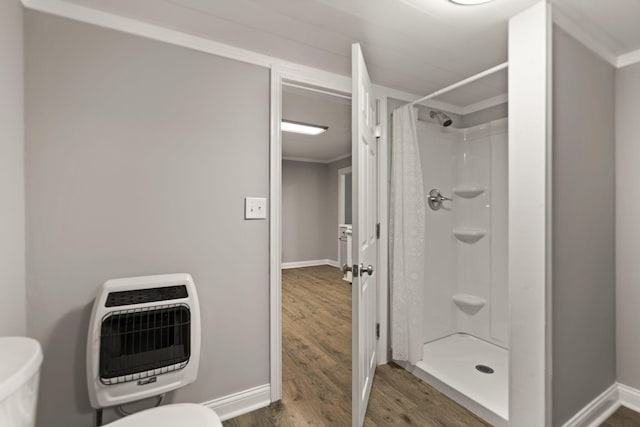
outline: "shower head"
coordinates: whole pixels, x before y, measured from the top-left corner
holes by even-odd
[[[452,125],[452,121],[449,116],[448,116],[444,113],[441,111],[435,110],[431,110],[430,112],[430,116],[433,120],[433,118],[437,118],[439,122],[443,127],[447,127]]]

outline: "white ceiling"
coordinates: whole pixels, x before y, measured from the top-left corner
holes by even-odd
[[[498,0],[479,6],[458,6],[447,0],[96,0],[62,0],[163,26],[287,60],[344,75],[350,75],[350,45],[355,42],[361,43],[372,79],[375,83],[419,95],[428,94],[507,60],[507,19],[540,0]],[[553,0],[554,4],[568,16],[576,28],[599,41],[614,58],[640,49],[640,0]],[[439,100],[463,106],[506,93],[506,72],[461,88]]]
[[[329,127],[327,131],[320,135],[314,136],[304,135],[286,132],[282,132],[282,154],[284,159],[289,159],[328,163],[349,156],[351,152],[351,100],[340,97],[284,86],[282,107],[284,119]]]

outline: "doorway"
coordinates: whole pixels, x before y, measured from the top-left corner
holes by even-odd
[[[377,302],[379,306],[376,311],[376,299],[367,298],[366,313],[370,321],[362,322],[353,315],[352,330],[352,352],[356,342],[361,348],[365,339],[379,348],[385,349],[387,341],[386,285],[387,273],[386,262],[379,263],[377,259],[387,259],[386,228],[386,204],[388,185],[386,172],[387,155],[386,119],[379,122],[375,110],[383,119],[386,114],[386,101],[388,94],[381,92],[381,99],[373,98],[370,83],[367,94],[362,93],[350,78],[342,76],[300,68],[273,68],[271,75],[271,126],[270,241],[270,298],[271,302],[270,337],[270,388],[271,402],[278,402],[283,398],[282,366],[283,352],[282,327],[282,216],[281,212],[282,198],[282,161],[283,145],[281,136],[283,87],[287,85],[325,94],[329,93],[349,98],[353,91],[352,119],[360,124],[366,119],[369,135],[373,135],[371,125],[374,120],[382,125],[375,129],[375,141],[367,137],[367,149],[375,153],[362,164],[356,162],[353,172],[353,219],[354,225],[353,248],[359,251],[353,253],[353,269],[369,276],[373,273],[378,276],[379,286],[362,286],[365,281],[360,275],[353,274],[354,281],[359,281],[358,286],[352,286],[352,313],[364,313],[360,289],[369,288],[379,291]],[[360,384],[356,389],[362,385],[359,366],[362,358],[352,359],[352,380],[352,384]],[[386,351],[377,351],[368,359],[373,364],[386,363]],[[367,224],[357,231],[361,233],[366,230],[367,244],[357,245],[356,223]],[[360,128],[353,128],[352,140],[360,141]],[[352,146],[352,151],[362,162],[360,148]],[[361,57],[359,46],[354,44],[355,57]],[[362,258],[363,247],[367,248],[367,258]],[[377,157],[377,166],[375,150],[384,154]],[[360,329],[368,324],[366,334]],[[354,190],[365,184],[360,193]],[[373,244],[377,236],[380,244]],[[364,385],[368,388],[372,382],[368,381]],[[379,177],[373,172],[377,169],[380,173]],[[351,411],[361,415],[362,411]],[[379,331],[379,340],[375,337]],[[360,402],[359,398],[351,401]],[[375,195],[376,187],[379,195]]]
[[[345,278],[340,267],[341,250],[348,247],[341,240],[346,233],[346,220],[350,217],[351,191],[349,170],[351,166],[351,98],[347,96],[286,82],[282,86],[281,229],[282,402],[285,409],[281,416],[300,424],[316,423],[320,421],[326,424],[348,424],[351,417],[351,285]]]

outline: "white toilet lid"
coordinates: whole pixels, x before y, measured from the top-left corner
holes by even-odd
[[[171,404],[146,410],[123,418],[107,425],[110,427],[143,427],[147,426],[160,427],[173,427],[177,426],[200,427],[222,427],[222,423],[216,413],[212,410],[202,405],[196,404]]]

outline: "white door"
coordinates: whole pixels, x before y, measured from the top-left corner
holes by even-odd
[[[376,290],[377,222],[377,171],[376,104],[360,45],[355,43],[352,47],[352,178],[353,193],[352,210],[353,214],[352,245],[353,268],[352,287],[352,397],[352,426],[359,427],[363,425],[372,384],[376,366]]]

